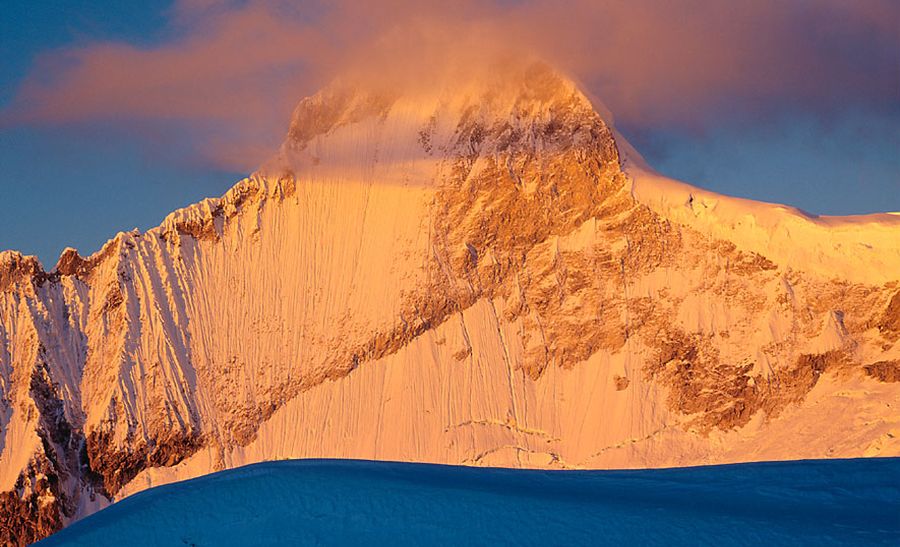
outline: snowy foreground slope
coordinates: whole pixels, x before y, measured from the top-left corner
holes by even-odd
[[[258,464],[141,492],[75,524],[38,545],[104,546],[334,545],[512,545],[821,545],[896,544],[900,539],[900,459],[802,461],[659,470],[554,472],[338,460],[301,460]]]
[[[49,273],[33,256],[0,252],[0,542],[27,543],[141,489],[260,461],[283,458],[355,458],[490,466],[573,469],[676,466],[760,460],[899,455],[900,439],[900,216],[888,214],[851,218],[815,218],[786,207],[718,196],[653,174],[577,86],[544,65],[527,63],[478,78],[462,77],[410,88],[368,88],[340,81],[298,104],[282,147],[265,166],[220,197],[171,213],[157,229],[119,234],[87,259],[69,248]]]

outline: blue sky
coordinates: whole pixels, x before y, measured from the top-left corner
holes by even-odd
[[[0,21],[0,246],[38,255],[48,269],[66,245],[89,255],[120,230],[154,227],[171,210],[225,191],[280,141],[291,105],[317,87],[329,70],[365,49],[365,40],[399,19],[387,9],[369,12],[362,4],[339,2],[330,12],[315,2],[189,0],[153,3],[70,0],[55,4],[6,0]],[[900,209],[900,66],[896,50],[900,9],[879,0],[866,0],[856,14],[839,12],[840,6],[809,13],[762,2],[766,9],[719,10],[716,2],[681,19],[671,16],[669,2],[638,13],[628,2],[573,2],[565,14],[553,2],[465,3],[452,18],[434,8],[416,13],[470,28],[474,20],[501,27],[512,43],[521,36],[533,45],[536,27],[550,37],[542,51],[580,75],[613,110],[618,127],[659,171],[722,193],[790,204],[817,214],[855,214]],[[606,37],[598,37],[591,17],[620,26]],[[138,101],[122,99],[121,88],[148,95]],[[686,0],[677,15],[702,4]],[[179,72],[180,59],[196,63]],[[94,66],[111,67],[108,72],[89,72]],[[796,30],[793,18],[810,25]]]
[[[38,256],[49,270],[64,247],[73,246],[88,255],[119,231],[148,228],[158,224],[168,212],[208,196],[222,194],[241,174],[192,162],[189,157],[155,152],[145,136],[113,124],[83,123],[65,127],[30,124],[0,128],[0,249],[15,249]],[[165,37],[165,10],[151,3],[129,2],[118,4],[75,0],[56,3],[7,0],[0,18],[0,105],[9,105],[20,82],[27,76],[37,57],[55,48],[96,40],[125,40],[138,43],[152,43]]]

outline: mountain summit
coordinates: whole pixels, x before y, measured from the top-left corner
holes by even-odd
[[[329,457],[543,468],[651,467],[740,461],[900,454],[900,217],[816,218],[786,207],[727,198],[653,174],[575,84],[540,62],[473,78],[393,89],[340,81],[299,103],[283,146],[264,167],[220,197],[175,212],[147,233],[120,233],[89,258],[67,248],[53,272],[16,252],[0,252],[0,513],[5,542],[28,543],[137,490],[248,463],[282,458]]]

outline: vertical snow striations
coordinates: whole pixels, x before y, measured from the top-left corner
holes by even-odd
[[[887,271],[879,277],[824,275],[849,269],[835,249],[799,264],[782,233],[773,254],[738,222],[721,232],[690,221],[679,208],[657,205],[650,184],[623,170],[620,150],[627,148],[576,86],[543,64],[527,64],[481,79],[450,80],[427,89],[366,89],[340,81],[297,105],[283,148],[261,170],[219,197],[174,212],[152,231],[120,234],[89,258],[67,248],[50,274],[32,257],[0,252],[0,515],[4,541],[23,544],[115,499],[148,486],[255,461],[289,457],[350,457],[529,467],[636,467],[766,459],[900,454],[897,401],[900,392],[900,282]],[[900,230],[884,222],[873,228],[861,221],[855,239],[900,240]],[[847,253],[858,268],[891,260],[889,253]],[[738,218],[751,218],[760,209],[748,206]]]

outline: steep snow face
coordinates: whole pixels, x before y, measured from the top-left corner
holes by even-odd
[[[891,222],[814,223],[790,252],[794,226],[772,221],[768,206],[729,201],[711,214],[687,216],[675,190],[630,171],[629,149],[575,85],[542,64],[519,66],[486,79],[444,83],[432,89],[360,89],[341,81],[299,104],[283,147],[262,169],[223,195],[173,213],[148,233],[121,233],[88,259],[68,248],[51,274],[18,252],[0,254],[0,492],[13,543],[34,539],[109,501],[148,486],[276,457],[348,457],[533,467],[629,467],[785,458],[899,454],[900,291],[891,251],[900,232]],[[872,249],[843,253],[854,242],[866,242]],[[805,442],[783,442],[800,434]]]

